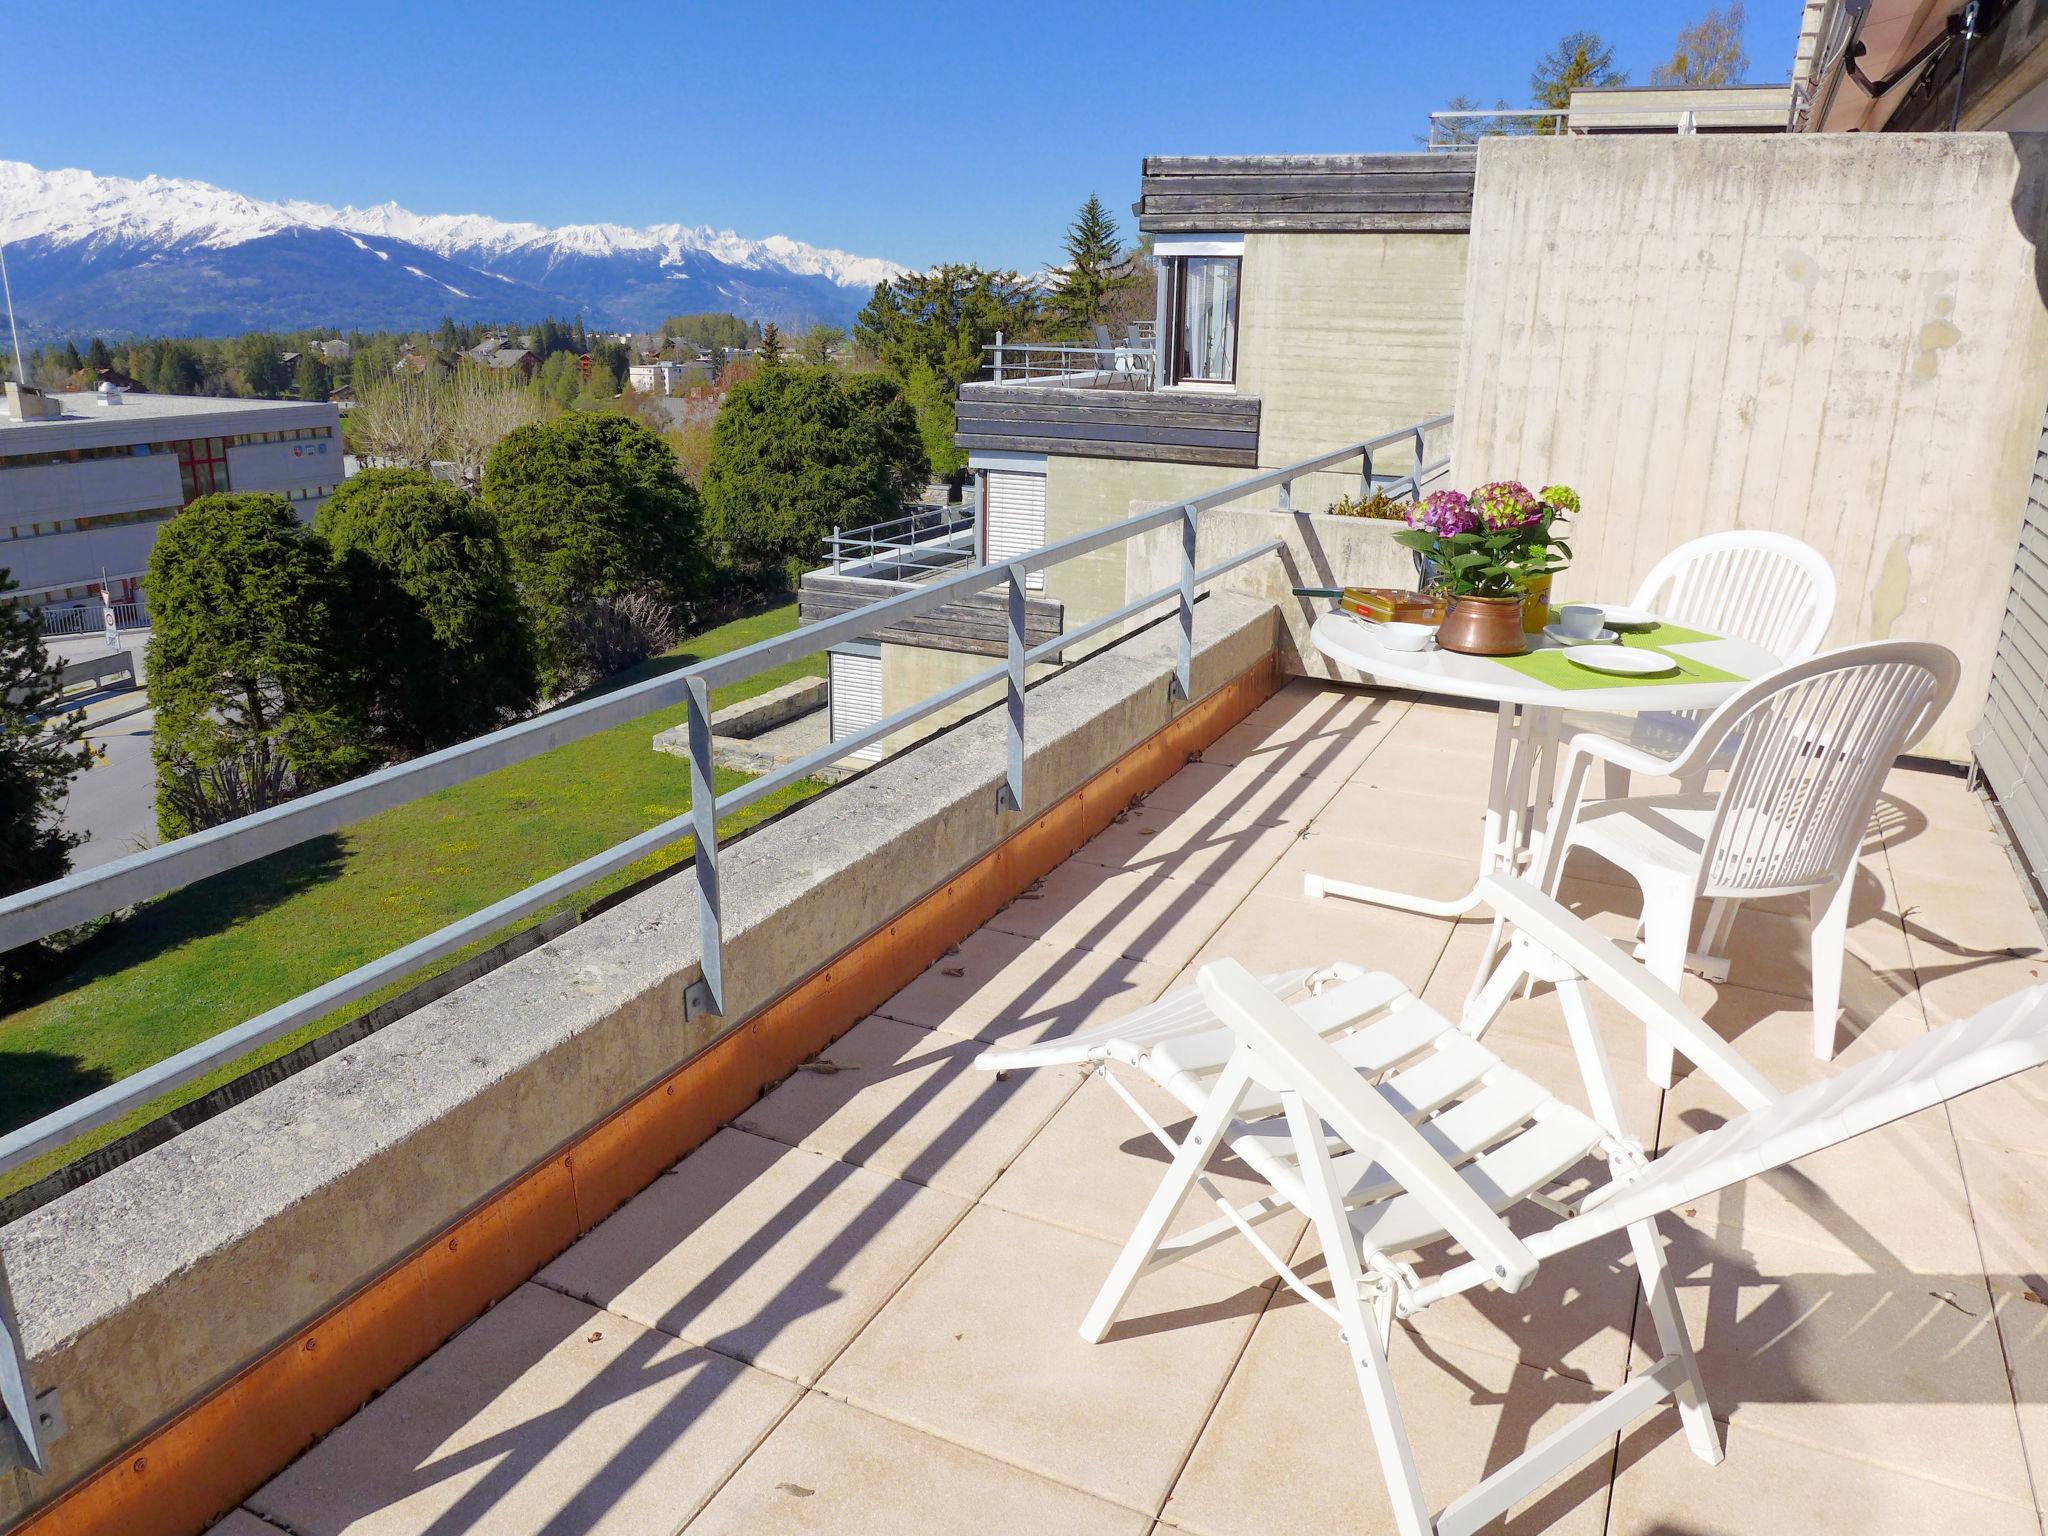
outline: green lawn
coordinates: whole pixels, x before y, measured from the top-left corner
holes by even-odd
[[[227,1028],[682,812],[690,803],[688,762],[650,749],[651,735],[687,717],[679,704],[393,810],[159,899],[91,943],[75,967],[45,994],[0,1018],[0,1129],[17,1126]],[[0,1181],[7,1191],[375,1005],[425,975],[458,963],[457,954],[385,989]],[[793,603],[688,638],[667,656],[610,683],[614,687],[795,628]],[[687,840],[558,904],[579,905],[692,856]],[[825,670],[820,654],[718,692],[720,705]],[[806,780],[721,823],[722,834],[767,817],[820,787]],[[748,776],[719,771],[721,792]],[[539,920],[539,913],[495,937]]]

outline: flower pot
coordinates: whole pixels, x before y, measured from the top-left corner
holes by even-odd
[[[1522,625],[1525,634],[1539,634],[1551,621],[1553,616],[1549,600],[1553,578],[1552,573],[1546,572],[1527,579],[1523,585],[1523,602]]]
[[[1523,624],[1523,598],[1519,596],[1497,597],[1461,596],[1453,599],[1447,616],[1437,631],[1437,642],[1442,648],[1467,654],[1492,656],[1520,654],[1526,648]]]

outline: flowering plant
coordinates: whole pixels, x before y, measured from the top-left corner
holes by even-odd
[[[1565,568],[1571,552],[1561,535],[1560,518],[1579,512],[1579,497],[1569,487],[1551,484],[1535,495],[1518,481],[1488,483],[1467,494],[1451,490],[1436,491],[1410,509],[1408,529],[1395,535],[1397,541],[1429,560],[1435,571],[1434,587],[1452,596],[1515,597],[1536,577]]]

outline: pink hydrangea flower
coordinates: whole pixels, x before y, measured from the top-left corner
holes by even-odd
[[[1409,514],[1409,526],[1423,529],[1442,539],[1476,530],[1479,524],[1465,496],[1454,490],[1435,491]]]

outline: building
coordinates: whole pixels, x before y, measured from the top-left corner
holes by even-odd
[[[1456,390],[1474,173],[1473,157],[1415,154],[1146,158],[1135,213],[1159,266],[1155,318],[1120,339],[1100,335],[1094,347],[1005,345],[991,357],[990,378],[962,386],[957,403],[957,443],[969,451],[983,560],[1000,560],[1290,463],[1448,412]],[[1001,616],[993,611],[942,615],[922,630],[891,630],[861,656],[833,657],[833,679],[860,678],[857,703],[833,696],[834,739],[979,672],[1001,648]],[[1131,594],[1123,551],[1105,550],[1032,577],[1028,601],[1032,633],[1070,631],[1114,612]],[[1290,489],[1293,507],[1317,512],[1361,491],[1359,474],[1306,475]],[[972,694],[918,727],[927,732],[985,705],[986,694]],[[1397,447],[1374,465],[1381,481],[1409,473],[1413,452]]]
[[[9,386],[7,414],[0,415],[0,563],[20,586],[8,599],[34,606],[59,605],[95,596],[104,577],[116,602],[135,602],[160,525],[197,496],[228,490],[279,492],[307,519],[344,476],[337,407],[329,402],[276,402],[113,391],[43,395]]]
[[[702,382],[705,374],[703,365],[692,362],[680,362],[662,359],[630,365],[628,370],[629,382],[636,391],[669,395],[680,393],[692,382]]]

